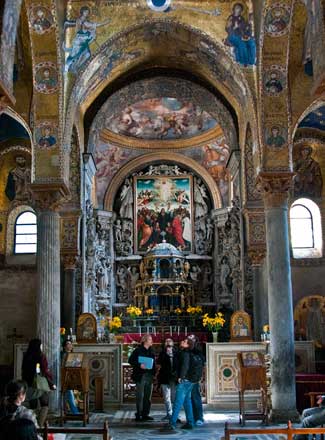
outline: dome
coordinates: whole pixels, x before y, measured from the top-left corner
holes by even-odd
[[[163,242],[158,244],[147,252],[145,256],[172,256],[183,257],[183,256],[182,252],[178,250],[175,246],[166,242]]]

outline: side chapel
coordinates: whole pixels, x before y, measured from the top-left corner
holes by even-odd
[[[324,176],[325,166],[325,0],[227,0],[201,1],[177,0],[59,0],[4,0],[0,2],[0,378],[2,385],[13,373],[13,347],[38,335],[42,339],[54,376],[59,381],[60,345],[60,326],[75,332],[79,315],[88,312],[95,316],[99,327],[104,316],[125,316],[128,305],[152,309],[154,326],[202,332],[201,323],[176,320],[175,310],[199,305],[205,313],[223,312],[227,320],[220,342],[228,342],[231,313],[243,310],[251,316],[254,341],[259,343],[264,324],[270,325],[270,342],[273,416],[280,421],[296,414],[295,375],[295,341],[311,341],[317,372],[324,372],[325,284],[324,236],[325,228]],[[147,324],[124,319],[125,332],[141,333]]]

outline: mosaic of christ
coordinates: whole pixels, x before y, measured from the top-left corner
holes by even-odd
[[[162,98],[146,99],[136,103],[126,108],[118,115],[113,115],[106,120],[106,128],[118,134],[144,139],[158,140],[184,138],[188,138],[202,133],[217,126],[217,121],[205,111],[191,102],[181,101],[175,98],[164,97]]]
[[[190,251],[192,246],[192,202],[191,198],[192,190],[192,180],[189,176],[185,178],[157,177],[155,178],[138,178],[135,180],[136,202],[136,219],[137,241],[137,251],[144,252],[148,250],[164,240],[183,251]]]

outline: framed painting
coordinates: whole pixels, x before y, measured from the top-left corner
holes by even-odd
[[[66,357],[65,364],[64,366],[67,368],[81,368],[82,366],[83,361],[84,353],[68,353]]]
[[[134,177],[134,187],[135,201],[134,205],[135,213],[135,229],[136,233],[135,248],[135,252],[145,253],[150,249],[164,240],[184,252],[191,252],[193,245],[193,183],[192,176],[188,175],[183,175],[182,177],[164,176]]]
[[[231,342],[247,342],[252,341],[251,319],[248,313],[242,310],[232,313],[230,324]]]
[[[77,343],[97,343],[97,322],[95,316],[90,313],[84,313],[79,316],[77,326]]]

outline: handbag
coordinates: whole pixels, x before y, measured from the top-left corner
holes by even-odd
[[[41,391],[45,392],[49,392],[50,390],[50,389],[47,378],[43,376],[40,374],[36,374],[34,378],[33,387],[34,388]]]

